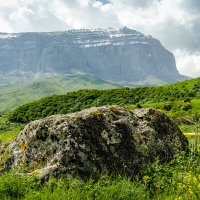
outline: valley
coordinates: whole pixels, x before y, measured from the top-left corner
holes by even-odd
[[[65,94],[71,91],[76,91],[80,89],[110,89],[112,88],[123,87],[118,84],[109,82],[92,76],[80,75],[41,75],[38,77],[32,78],[34,77],[22,79],[26,76],[18,76],[20,77],[12,76],[4,76],[4,79],[0,81],[1,84],[9,83],[9,85],[0,87],[0,111],[5,111],[6,112],[10,111],[19,106],[25,103],[40,99],[40,98],[48,96],[55,94]],[[11,82],[7,79],[12,80]]]

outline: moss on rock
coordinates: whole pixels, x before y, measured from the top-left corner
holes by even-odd
[[[56,176],[61,174],[65,174],[73,177],[78,175],[83,178],[97,175],[101,172],[121,174],[132,176],[140,170],[144,166],[158,158],[164,162],[169,161],[178,152],[187,148],[188,142],[175,123],[168,118],[165,114],[152,108],[148,109],[138,109],[134,111],[130,111],[124,108],[116,106],[108,106],[106,107],[92,108],[76,113],[65,115],[57,115],[49,117],[29,123],[15,140],[15,141],[8,146],[9,152],[5,162],[5,169],[11,169],[20,166],[26,166],[32,174],[37,174],[42,178],[46,178],[50,176]]]

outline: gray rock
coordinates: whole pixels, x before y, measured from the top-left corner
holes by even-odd
[[[146,36],[134,30],[125,28],[117,30],[113,29],[86,30],[74,30],[63,32],[39,33],[20,33],[12,34],[0,33],[0,73],[6,74],[10,73],[15,74],[33,74],[42,73],[59,74],[68,73],[72,74],[81,73],[93,75],[105,80],[117,82],[130,82],[153,83],[169,83],[186,79],[186,77],[180,75],[177,70],[174,55],[165,49],[158,40],[155,39],[150,36]]]
[[[163,162],[171,160],[175,154],[187,148],[188,142],[186,138],[181,132],[175,123],[168,118],[165,114],[152,108],[148,109],[139,109],[132,111],[116,106],[107,106],[109,107],[92,108],[76,113],[65,115],[57,115],[49,117],[29,123],[15,140],[15,141],[8,146],[6,150],[0,152],[7,152],[8,155],[1,167],[6,171],[18,167],[22,167],[26,166],[29,174],[36,174],[43,178],[64,174],[70,177],[78,176],[82,178],[98,175],[100,173],[105,172],[109,174],[124,174],[129,176],[133,176],[144,166],[158,158]],[[2,163],[2,156],[0,156],[0,163]]]

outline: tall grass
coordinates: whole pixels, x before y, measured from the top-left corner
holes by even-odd
[[[190,142],[190,151],[186,153],[183,152],[178,155],[169,163],[162,164],[158,161],[150,165],[142,171],[132,180],[126,177],[101,175],[98,179],[91,179],[84,181],[77,178],[75,179],[68,179],[64,177],[57,178],[52,178],[46,182],[41,182],[38,178],[18,175],[13,172],[10,172],[0,176],[0,199],[12,200],[16,199],[33,200],[71,200],[76,199],[80,200],[84,199],[91,200],[95,199],[100,200],[131,200],[129,199],[138,200],[147,200],[151,199],[160,200],[190,200],[188,199],[196,200],[200,199],[200,143],[198,143],[198,148],[194,150],[193,146],[195,142],[194,136],[189,138]]]
[[[64,177],[56,178],[58,179],[52,178],[46,182],[42,182],[36,177],[23,176],[12,172],[7,173],[0,176],[0,200],[13,200],[17,199],[28,200],[67,200],[84,199],[91,200],[95,199],[100,200],[121,200],[125,199],[142,200],[147,200],[151,199],[160,200],[200,200],[200,135],[197,133],[192,135],[187,136],[190,142],[190,151],[186,153],[182,152],[178,155],[169,163],[162,164],[158,161],[150,165],[139,173],[134,180],[130,180],[128,177],[100,175],[99,179],[94,180],[92,178],[86,181],[81,180],[77,178],[75,179],[68,179]],[[24,126],[20,124],[9,123],[6,116],[0,117],[0,142],[12,141],[17,134],[18,136],[20,129]],[[191,132],[195,133],[196,131],[195,126],[190,126]]]
[[[22,124],[9,122],[7,118],[7,115],[5,113],[3,114],[0,113],[0,145],[4,142],[6,142],[13,141],[15,137],[19,134],[20,130],[25,126]]]

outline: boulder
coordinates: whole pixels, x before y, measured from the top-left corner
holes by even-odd
[[[174,155],[183,150],[187,149],[188,142],[186,138],[179,129],[177,125],[165,114],[152,108],[144,109],[138,109],[131,111],[121,107],[115,106],[106,106],[104,107],[92,108],[79,112],[66,115],[57,115],[34,121],[28,124],[15,140],[13,143],[9,144],[6,151],[8,155],[6,159],[2,168],[6,171],[18,167],[26,167],[29,174],[36,174],[43,178],[47,178],[50,176],[56,176],[64,174],[68,177],[73,177],[77,176],[83,178],[87,178],[91,176],[95,176],[101,173],[126,175],[132,177],[143,167],[158,158],[163,162],[167,162],[172,159]]]

